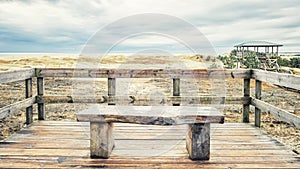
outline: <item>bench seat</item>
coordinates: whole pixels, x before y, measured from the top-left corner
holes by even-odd
[[[210,107],[180,106],[102,106],[98,105],[96,106],[92,106],[76,114],[77,116],[77,120],[83,122],[90,122],[90,149],[92,158],[109,158],[110,154],[115,146],[112,133],[113,129],[113,123],[129,123],[149,125],[177,125],[188,124],[189,128],[187,132],[186,143],[187,148],[190,158],[194,160],[208,160],[210,153],[210,123],[224,123],[224,116],[217,109]]]

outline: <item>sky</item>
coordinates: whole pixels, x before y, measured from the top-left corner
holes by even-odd
[[[29,53],[37,52],[42,53],[80,53],[85,51],[87,44],[94,43],[94,46],[101,46],[106,41],[111,41],[106,35],[119,35],[109,47],[110,52],[138,53],[147,50],[155,50],[167,52],[183,53],[194,52],[212,53],[212,50],[206,50],[207,46],[197,45],[199,41],[206,41],[218,53],[230,52],[234,48],[233,46],[243,42],[255,40],[263,40],[285,45],[279,51],[288,52],[300,51],[300,5],[299,0],[219,0],[153,0],[149,1],[139,0],[91,0],[87,1],[57,0],[48,1],[32,0],[15,1],[11,0],[1,0],[0,5],[0,52],[11,52],[16,53],[20,52]],[[197,30],[204,37],[194,36],[187,27],[192,27],[193,31]],[[193,40],[188,42],[175,33],[186,34]],[[190,50],[190,46],[198,48],[198,50]],[[158,17],[147,18],[153,14]],[[98,39],[99,43],[93,42]],[[135,16],[139,16],[137,20]]]

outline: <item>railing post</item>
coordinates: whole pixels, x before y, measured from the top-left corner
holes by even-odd
[[[249,113],[250,109],[249,109],[250,107],[248,102],[247,104],[243,104],[243,122],[245,123],[249,123]],[[244,79],[244,97],[249,97],[250,95],[250,79]]]
[[[178,78],[174,78],[173,81],[173,96],[180,96],[180,79]],[[173,106],[180,106],[180,104],[173,104]]]
[[[38,97],[42,98],[44,94],[44,78],[42,77],[37,77],[37,93]],[[38,103],[38,120],[45,120],[45,111],[44,102],[40,103]]]
[[[114,78],[108,78],[108,105],[115,105],[115,103],[116,102],[112,101],[112,97],[116,95],[116,79]]]
[[[262,85],[261,81],[257,80],[256,79],[255,92],[255,99],[257,99],[261,100],[261,91]],[[260,127],[261,123],[261,110],[259,108],[255,107],[255,125],[256,127]]]
[[[27,98],[31,98],[32,96],[32,78],[28,78],[30,79],[26,79],[25,82],[25,97]],[[26,124],[31,124],[33,121],[33,107],[32,105],[26,108]]]

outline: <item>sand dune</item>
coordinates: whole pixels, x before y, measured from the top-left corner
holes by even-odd
[[[80,67],[115,68],[119,67],[122,68],[182,68],[191,69],[208,68],[214,63],[210,61],[204,61],[203,57],[200,58],[198,55],[189,55],[167,56],[146,56],[132,55],[128,56],[122,55],[112,55],[100,58],[101,57],[89,57],[76,55],[66,56],[51,56],[45,55],[43,56],[35,55],[33,56],[21,56],[17,57],[11,56],[2,56],[0,59],[0,71],[13,70],[23,68],[33,68],[37,67],[42,68],[56,68],[63,67],[67,68]],[[219,62],[214,62],[216,66],[222,67],[222,64]]]

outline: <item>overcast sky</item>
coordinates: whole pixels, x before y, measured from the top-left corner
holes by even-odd
[[[233,46],[242,42],[254,40],[264,40],[285,45],[280,51],[300,51],[300,5],[299,0],[196,0],[151,0],[147,1],[137,0],[100,0],[78,1],[66,0],[40,1],[26,0],[22,1],[2,0],[0,4],[0,52],[38,52],[45,53],[49,52],[60,53],[80,53],[83,49],[85,44],[96,34],[108,25],[128,16],[146,13],[155,13],[164,14],[178,18],[196,27],[208,40],[212,45],[217,53],[228,52],[233,49]],[[176,37],[157,33],[159,34],[142,34],[124,39],[114,47],[114,52],[134,52],[151,48],[162,50],[166,47],[180,53],[186,52]],[[161,24],[162,29],[172,32],[181,28],[175,23],[169,25]],[[159,26],[159,20],[148,21]],[[123,30],[130,29],[125,24]],[[118,33],[118,29],[109,31]]]

